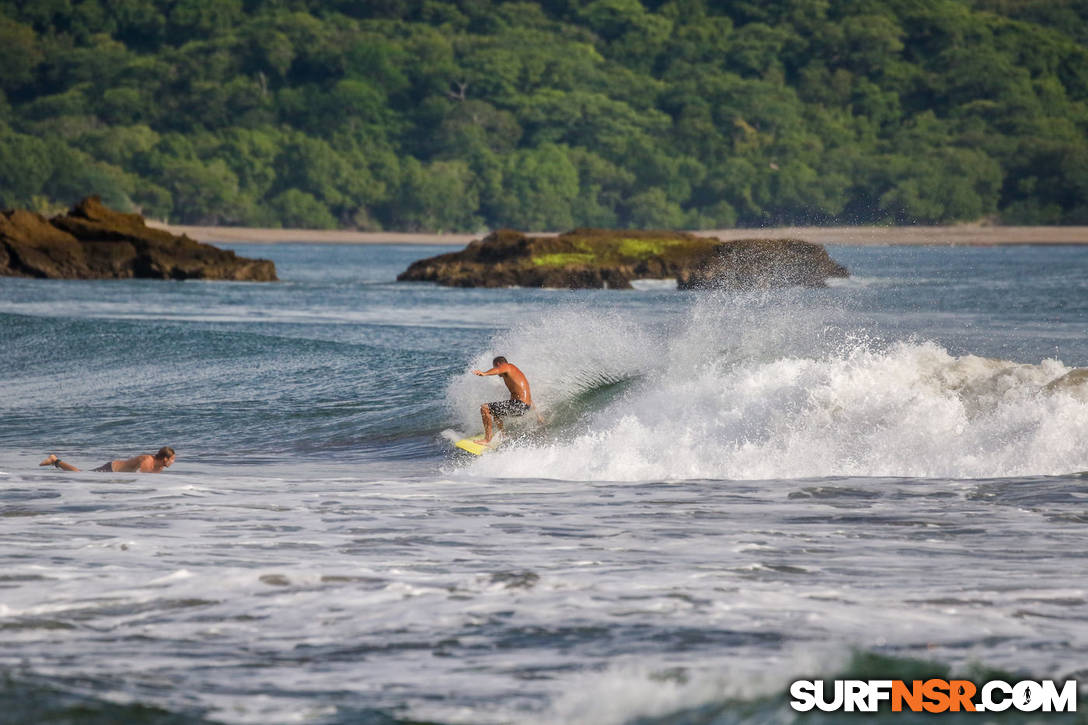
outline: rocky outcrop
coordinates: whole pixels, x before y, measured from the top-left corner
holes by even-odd
[[[682,232],[578,229],[553,237],[530,237],[514,230],[500,230],[469,244],[464,250],[417,261],[398,277],[398,281],[428,281],[448,286],[469,287],[502,287],[511,286],[569,288],[630,288],[632,280],[676,278],[680,288],[722,287],[737,288],[797,285],[824,286],[828,277],[846,277],[848,271],[829,257],[822,246],[795,240],[746,240],[725,242],[713,237],[700,237]]]
[[[833,260],[822,245],[791,239],[747,239],[720,243],[716,248],[714,257],[706,263],[685,270],[677,276],[678,287],[682,289],[708,288],[713,287],[746,288],[797,286],[824,287],[828,278],[843,278],[848,276],[847,269]]]
[[[0,212],[0,275],[60,279],[109,279],[116,278],[195,279],[249,281],[274,281],[278,278],[272,261],[239,257],[233,252],[147,226],[140,215],[117,212],[104,206],[96,195],[83,200],[67,214],[48,220],[37,214],[23,210]]]

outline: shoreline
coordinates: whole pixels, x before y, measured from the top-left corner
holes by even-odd
[[[870,226],[848,227],[791,227],[697,230],[691,232],[701,236],[717,237],[724,241],[751,238],[794,238],[825,245],[892,246],[994,246],[1017,245],[1088,245],[1088,226],[1044,226],[1026,227],[965,225],[884,227]],[[344,230],[324,230],[170,225],[148,220],[148,226],[165,230],[178,235],[184,234],[197,241],[208,243],[265,244],[394,244],[464,246],[474,240],[483,238],[486,234],[449,234],[390,232],[363,232]],[[537,236],[550,236],[556,233],[533,233]]]

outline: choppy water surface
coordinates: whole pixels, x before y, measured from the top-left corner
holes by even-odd
[[[795,677],[918,676],[998,670],[1035,678],[1088,678],[1088,386],[1053,383],[1088,363],[1088,248],[829,248],[854,276],[827,289],[748,295],[679,292],[655,283],[634,291],[460,290],[392,282],[399,270],[440,247],[240,246],[237,250],[276,261],[282,284],[0,281],[0,705],[9,721],[312,723],[725,723],[794,721],[782,690]],[[505,397],[501,383],[469,374],[503,353],[526,372],[549,424],[517,430],[508,446],[477,460],[455,456],[445,438],[477,430],[479,403]],[[166,444],[178,449],[177,464],[161,476],[62,472],[36,466],[50,451],[84,467]]]

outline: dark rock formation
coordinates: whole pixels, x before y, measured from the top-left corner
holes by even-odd
[[[398,277],[398,281],[429,281],[448,286],[485,287],[631,288],[631,280],[676,278],[680,288],[723,286],[732,288],[797,285],[824,286],[828,277],[846,277],[847,269],[831,260],[822,246],[795,240],[748,240],[725,242],[713,237],[700,237],[680,232],[578,229],[553,237],[530,237],[514,230],[500,230],[469,244],[464,250],[417,261]]]
[[[714,258],[707,263],[698,265],[679,274],[677,280],[679,289],[718,287],[742,288],[797,286],[824,287],[828,278],[843,278],[849,276],[846,268],[832,260],[823,246],[799,240],[779,239],[747,239],[720,243],[716,248]]]
[[[140,215],[120,213],[105,207],[96,195],[83,200],[67,214],[48,220],[37,214],[22,210],[0,212],[0,275],[62,279],[103,279],[118,278],[195,279],[249,281],[273,281],[277,279],[273,261],[241,258],[233,252],[147,226]]]

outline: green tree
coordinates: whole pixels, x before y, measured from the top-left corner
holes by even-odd
[[[219,143],[211,152],[214,156],[223,160],[237,177],[240,190],[255,199],[264,198],[277,182],[276,162],[283,139],[282,134],[274,128],[263,127],[257,129],[235,128],[227,129],[222,135],[217,137]]]
[[[673,21],[668,17],[648,12],[639,0],[593,0],[579,14],[586,24],[605,41],[607,53],[612,57],[634,68],[644,71],[650,71],[667,44],[674,26]]]
[[[878,74],[895,63],[905,47],[902,41],[905,31],[894,18],[883,14],[863,14],[845,18],[842,23],[841,47],[839,51],[844,65],[854,72],[871,77]]]
[[[69,206],[89,194],[99,195],[106,204],[123,211],[132,211],[135,207],[130,193],[136,185],[136,179],[117,166],[96,160],[85,153],[58,141],[46,144],[50,158],[51,175],[41,186],[42,195]]]
[[[486,148],[501,154],[513,150],[522,136],[522,130],[512,112],[500,110],[485,102],[473,100],[460,101],[447,101],[442,104],[448,109],[444,117],[438,125],[434,136],[432,151],[435,156],[447,158],[466,157],[479,148]]]
[[[325,205],[311,194],[297,189],[291,188],[277,195],[268,201],[268,205],[274,216],[283,226],[290,228],[325,229],[335,228],[337,224],[336,220]]]
[[[684,212],[678,204],[669,200],[667,193],[661,188],[650,188],[633,196],[625,202],[624,226],[639,228],[662,229],[674,229],[683,227],[686,216]]]
[[[248,72],[281,81],[286,78],[295,57],[295,50],[291,39],[273,23],[262,20],[245,27],[241,34],[243,48],[245,67]]]
[[[293,188],[310,193],[328,207],[337,218],[346,220],[351,218],[359,207],[365,207],[383,198],[385,191],[382,184],[373,177],[364,159],[355,154],[354,159],[335,149],[325,141],[304,136],[299,134],[285,144],[275,162],[276,178],[273,194]]]
[[[479,197],[469,165],[463,161],[436,161],[425,166],[414,159],[407,159],[402,166],[402,183],[397,202],[391,213],[391,220],[395,228],[410,230],[438,232],[461,231],[477,231],[483,224],[478,214]]]
[[[622,203],[631,193],[636,184],[636,178],[633,172],[586,149],[576,147],[568,150],[568,159],[575,165],[579,180],[579,192],[572,204],[571,210],[574,224],[578,226],[592,226],[610,228],[619,225]]]
[[[147,125],[138,124],[129,126],[106,126],[97,128],[75,140],[74,145],[98,160],[123,168],[132,167],[134,157],[150,153],[159,142],[160,136]]]
[[[168,16],[168,31],[180,38],[190,39],[201,38],[227,32],[242,19],[242,0],[177,0],[173,4]]]
[[[39,193],[52,172],[52,158],[45,142],[35,137],[14,132],[4,124],[0,124],[0,207],[5,209],[29,204],[32,197]]]
[[[174,204],[171,220],[184,223],[205,224],[218,224],[236,222],[244,215],[238,185],[238,178],[221,159],[205,163],[196,159],[169,159],[163,165],[162,174],[163,186],[170,194]]]
[[[940,223],[962,219],[977,219],[996,211],[997,202],[1002,180],[999,165],[982,153],[965,149],[945,148],[921,155],[887,157],[882,167],[880,184],[885,190],[879,192],[878,201],[879,209],[877,221],[889,221],[900,224],[909,223]]]
[[[165,37],[166,17],[153,0],[110,0],[107,6],[116,28],[115,37],[129,48],[151,51],[159,49]]]
[[[571,207],[579,192],[579,182],[577,169],[567,156],[565,148],[552,144],[544,144],[538,148],[517,151],[506,158],[503,173],[503,189],[496,205],[497,218],[489,221],[529,231],[560,230],[570,228],[573,222]]]
[[[782,70],[780,59],[787,44],[793,40],[792,33],[785,29],[771,27],[762,23],[750,23],[739,28],[733,32],[731,45],[727,53],[727,59],[731,69],[743,75],[763,77]]]
[[[44,56],[34,29],[0,14],[0,67],[3,71],[0,75],[0,90],[7,92],[16,91],[33,79],[33,72]]]

